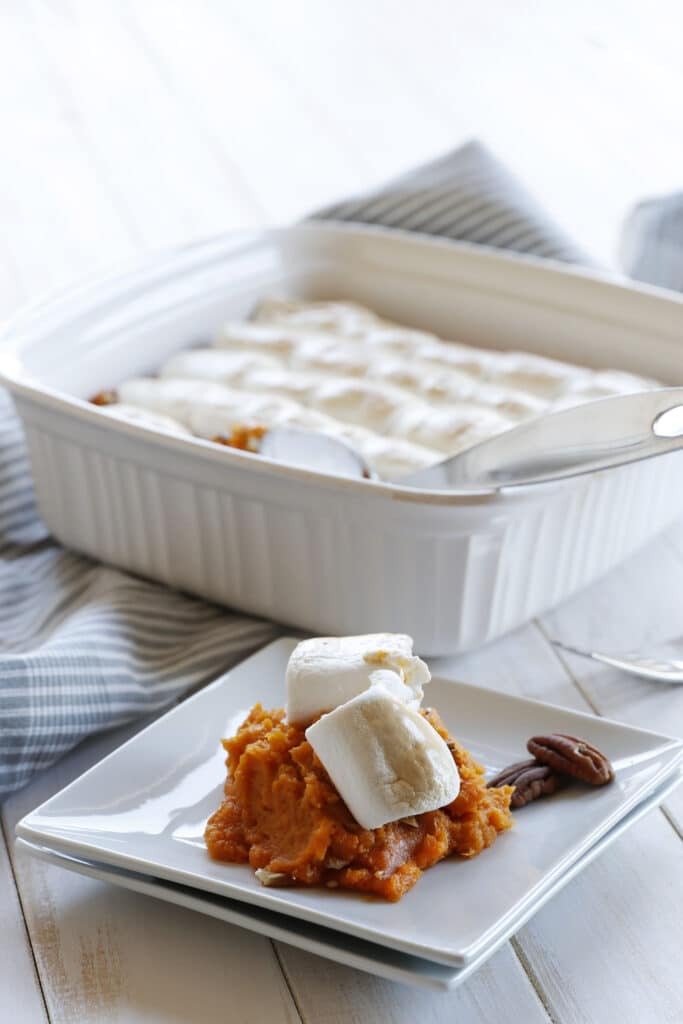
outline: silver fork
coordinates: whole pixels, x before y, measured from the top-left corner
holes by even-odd
[[[653,681],[675,684],[683,682],[683,659],[676,657],[668,658],[662,654],[658,657],[646,657],[636,652],[620,654],[603,653],[579,648],[553,639],[552,644],[561,650],[600,662],[630,674]],[[680,655],[681,645],[669,645],[673,652]],[[661,645],[663,650],[666,645]]]

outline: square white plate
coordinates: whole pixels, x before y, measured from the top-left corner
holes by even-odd
[[[450,731],[491,773],[525,756],[525,742],[532,734],[558,731],[580,735],[603,750],[615,765],[616,782],[602,789],[574,786],[519,811],[515,827],[500,837],[493,847],[471,861],[451,858],[430,869],[397,905],[338,890],[262,888],[249,866],[211,861],[202,842],[206,819],[220,803],[225,772],[219,738],[233,734],[255,701],[276,708],[284,703],[284,672],[295,639],[276,641],[152,724],[26,817],[17,825],[17,835],[52,849],[175,882],[293,916],[407,953],[451,966],[462,967],[508,932],[511,922],[541,901],[545,889],[569,870],[591,846],[642,800],[651,795],[683,759],[683,741],[545,704],[442,679],[431,681],[426,701],[438,709]]]
[[[461,984],[477,969],[548,900],[631,826],[665,799],[683,781],[683,771],[677,770],[649,797],[643,800],[600,839],[564,874],[542,889],[535,902],[509,921],[507,930],[463,967],[450,967],[404,953],[324,927],[200,890],[66,854],[18,838],[17,844],[38,858],[80,874],[184,907],[247,929],[356,969],[391,980],[437,990],[451,990]]]

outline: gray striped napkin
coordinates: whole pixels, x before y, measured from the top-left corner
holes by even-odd
[[[0,796],[24,785],[35,772],[46,767],[88,735],[163,707],[185,692],[205,683],[278,634],[273,624],[235,614],[118,571],[62,549],[50,539],[35,507],[28,459],[20,426],[8,396],[0,389]]]
[[[589,265],[593,262],[554,224],[547,214],[501,163],[480,142],[472,141],[439,159],[417,168],[372,192],[334,204],[315,214],[315,218],[361,222],[445,237],[555,260]]]
[[[19,787],[88,735],[160,708],[213,677],[277,634],[274,625],[234,614],[104,566],[64,550],[49,538],[35,508],[29,465],[19,424],[6,395],[0,393],[0,797]],[[368,223],[428,233],[570,262],[588,262],[502,166],[479,144],[471,143],[369,195],[336,204],[315,216]],[[628,252],[651,253],[646,267],[633,258],[633,269],[642,277],[659,257],[651,241],[652,216],[639,215],[629,226]],[[656,229],[664,235],[660,220]]]
[[[683,292],[683,191],[666,196],[642,202],[635,207],[625,223],[621,239],[620,258],[625,272],[634,278],[644,282]]]

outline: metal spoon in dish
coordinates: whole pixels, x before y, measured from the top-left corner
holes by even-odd
[[[401,484],[439,490],[494,489],[552,481],[639,461],[683,447],[683,387],[679,387],[608,397],[542,416],[478,444],[436,465],[422,469],[401,480]]]
[[[324,434],[293,428],[275,427],[267,430],[260,443],[259,454],[279,461],[309,469],[330,473],[345,477],[357,477],[376,480],[377,475],[370,467],[362,455],[350,444],[343,440]]]
[[[476,445],[435,465],[424,468],[401,479],[400,484],[436,490],[498,490],[507,487],[552,481],[642,460],[683,447],[683,388],[668,388],[601,399],[537,418]],[[377,478],[363,457],[350,443],[327,435],[292,428],[274,428],[265,433],[259,453],[284,462],[350,477]]]
[[[683,683],[683,657],[681,657],[681,644],[675,645],[670,645],[673,655],[672,659],[667,656],[663,645],[659,657],[646,657],[637,653],[610,654],[586,650],[554,640],[553,645],[564,651],[595,660],[633,675],[653,681],[676,684]]]

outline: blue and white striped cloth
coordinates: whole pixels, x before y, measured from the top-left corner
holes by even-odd
[[[0,797],[25,784],[36,771],[44,769],[86,736],[160,708],[213,677],[277,634],[274,625],[226,611],[101,565],[64,550],[49,538],[35,508],[29,465],[20,426],[7,396],[0,392]],[[472,143],[370,194],[337,204],[315,216],[377,224],[434,234],[570,262],[588,262],[581,252],[557,229],[509,173],[480,144]],[[683,288],[683,204],[679,198],[672,206],[650,204],[634,214],[625,234],[625,252],[631,272],[642,278]],[[665,256],[657,240],[667,242]]]
[[[479,143],[472,141],[439,159],[417,168],[374,191],[333,205],[315,214],[316,218],[361,222],[445,237],[565,262],[588,264],[592,262],[554,223],[511,173]]]
[[[163,707],[183,693],[207,681],[276,635],[276,628],[264,621],[234,614],[94,562],[61,548],[49,537],[35,507],[29,464],[20,426],[8,396],[0,390],[0,796],[11,792],[90,734]]]

